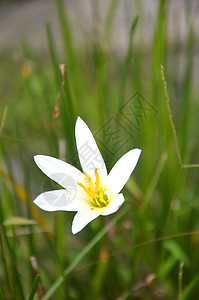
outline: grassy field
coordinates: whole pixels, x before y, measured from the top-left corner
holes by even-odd
[[[188,9],[185,13],[187,18],[185,39],[182,44],[176,33],[176,42],[171,44],[168,37],[169,16],[168,11],[168,1],[159,0],[153,36],[150,46],[146,46],[142,33],[143,28],[142,11],[140,7],[129,29],[129,42],[124,53],[117,48],[114,54],[111,45],[111,34],[117,7],[117,0],[111,0],[99,37],[87,41],[84,46],[79,47],[78,42],[74,37],[62,0],[56,0],[63,43],[62,54],[58,54],[52,30],[52,24],[46,24],[46,38],[48,42],[50,59],[37,56],[24,41],[21,46],[24,54],[14,66],[9,61],[10,53],[4,54],[1,64],[0,75],[1,86],[0,119],[0,299],[30,299],[118,299],[163,299],[194,300],[199,299],[199,182],[198,87],[193,76],[194,56],[197,55],[198,47]],[[57,185],[45,176],[34,163],[33,156],[37,154],[44,154],[63,159],[79,168],[74,135],[74,127],[78,115],[86,122],[93,133],[107,165],[108,171],[123,154],[133,148],[141,148],[142,152],[139,162],[123,191],[126,201],[115,214],[105,217],[101,216],[92,222],[76,236],[71,233],[72,212],[44,212],[32,202],[40,193],[57,188]],[[60,116],[53,116],[57,97],[60,91],[59,108]],[[59,64],[66,64],[65,80],[61,75]],[[135,35],[142,37],[134,43]]]

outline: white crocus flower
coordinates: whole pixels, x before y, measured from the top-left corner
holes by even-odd
[[[72,233],[74,234],[80,231],[90,222],[101,215],[105,216],[113,213],[117,211],[124,201],[124,196],[120,192],[129,178],[136,165],[140,155],[141,149],[133,149],[128,152],[119,159],[108,175],[106,166],[91,132],[88,127],[82,119],[78,117],[76,122],[75,131],[76,141],[78,153],[83,173],[73,166],[63,161],[52,157],[37,154],[34,158],[37,165],[45,174],[65,189],[51,191],[40,194],[33,202],[42,209],[48,211],[55,211],[59,210],[66,211],[77,211],[72,224]]]

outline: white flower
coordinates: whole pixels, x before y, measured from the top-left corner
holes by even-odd
[[[106,166],[91,132],[88,127],[82,119],[78,117],[76,122],[75,131],[76,141],[79,158],[83,171],[83,173],[68,163],[52,157],[37,154],[34,158],[37,165],[45,174],[65,189],[51,191],[40,194],[33,202],[42,209],[48,211],[55,211],[59,210],[70,211],[77,211],[72,224],[72,233],[74,234],[80,231],[90,222],[101,215],[105,216],[113,213],[117,211],[124,201],[123,194],[120,192],[129,178],[136,165],[140,155],[141,149],[133,149],[128,152],[119,159],[108,175]]]

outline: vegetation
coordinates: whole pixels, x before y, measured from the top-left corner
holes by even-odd
[[[111,35],[117,8],[117,0],[111,0],[100,35],[95,38],[88,37],[84,45],[79,45],[75,38],[62,0],[56,0],[63,43],[62,52],[58,53],[52,30],[52,24],[46,24],[46,35],[48,43],[50,59],[38,56],[31,50],[26,42],[22,42],[23,57],[12,67],[8,59],[9,53],[4,56],[0,71],[1,89],[0,166],[0,299],[95,299],[197,299],[199,292],[199,228],[198,166],[199,162],[198,133],[198,104],[197,100],[198,88],[193,76],[194,57],[196,42],[188,8],[187,10],[186,38],[182,45],[178,39],[171,45],[168,36],[169,14],[168,1],[160,0],[157,12],[152,41],[149,48],[145,43],[142,33],[143,26],[142,7],[138,7],[137,16],[132,19],[132,25],[129,29],[129,42],[124,54],[119,48],[115,54],[111,46]],[[33,162],[33,155],[44,154],[64,159],[79,168],[74,137],[74,127],[77,116],[81,116],[94,134],[107,165],[109,171],[119,157],[132,148],[141,148],[142,152],[139,162],[124,191],[126,201],[114,215],[98,218],[92,222],[82,231],[76,235],[71,234],[71,224],[74,213],[66,212],[57,212],[49,213],[41,210],[32,203],[35,197],[44,191],[56,189],[56,184],[48,179]],[[59,67],[63,63],[66,67],[65,75],[61,74]],[[55,107],[58,94],[60,99]],[[53,113],[56,107],[56,117]],[[182,60],[184,67],[182,72]]]

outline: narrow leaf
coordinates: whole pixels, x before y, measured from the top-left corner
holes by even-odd
[[[9,217],[2,223],[6,226],[13,225],[15,226],[16,225],[33,225],[38,223],[34,220],[29,219],[17,216],[11,216],[13,217]]]
[[[38,273],[35,278],[33,283],[31,292],[29,297],[28,300],[33,300],[36,293],[40,278],[40,276]]]

